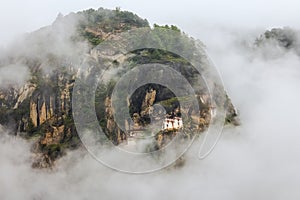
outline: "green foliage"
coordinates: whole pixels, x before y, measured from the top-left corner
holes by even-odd
[[[114,80],[112,80],[106,84],[102,84],[97,87],[95,94],[95,104],[96,114],[99,121],[100,126],[104,129],[106,128],[107,122],[106,109],[105,104],[106,98],[111,96],[112,93],[116,83]]]
[[[39,70],[31,71],[31,77],[30,81],[31,83],[36,85],[38,90],[40,88],[45,84],[45,82],[43,76],[42,71],[38,69]]]
[[[166,107],[171,107],[175,105],[173,104],[178,104],[178,102],[188,102],[194,99],[192,98],[194,97],[189,96],[186,96],[182,97],[174,97],[163,101],[157,102],[160,104]]]
[[[42,145],[41,148],[42,152],[47,154],[52,160],[54,160],[63,154],[63,150],[64,148],[62,144],[51,144],[49,145]]]
[[[34,125],[31,118],[29,118],[28,121],[28,126],[26,132],[29,133],[33,133],[35,129]]]
[[[272,30],[268,30],[262,35],[258,38],[256,39],[255,44],[255,45],[260,46],[269,41],[273,41],[277,42],[280,46],[288,49],[294,46],[297,41],[297,36],[294,30],[286,27],[284,28],[273,28]]]
[[[131,12],[126,11],[122,11],[118,6],[115,10],[111,10],[100,8],[97,10],[91,9],[83,11],[78,13],[79,15],[83,16],[83,20],[79,23],[78,28],[78,32],[80,36],[88,40],[94,47],[102,42],[104,38],[102,38],[102,32],[107,33],[123,32],[131,29],[134,27],[149,27],[148,21],[139,17]],[[88,29],[93,30],[93,32],[86,30]],[[96,34],[97,32],[101,33],[100,35]]]
[[[0,106],[0,124],[4,124],[8,122],[10,115],[9,113],[11,112],[9,108],[2,106]]]
[[[14,110],[14,116],[17,121],[21,120],[23,116],[27,116],[29,114],[30,110],[30,102],[29,98],[27,99],[26,99],[22,102],[23,103],[19,105],[18,109]]]
[[[140,49],[142,50],[137,50],[133,52],[131,52],[135,54],[136,55],[128,60],[131,61],[137,64],[154,63],[168,64],[169,63],[180,63],[185,65],[189,64],[185,59],[173,53],[165,51],[166,50],[156,49]]]
[[[94,34],[90,32],[86,31],[85,30],[82,34],[82,36],[88,40],[92,45],[96,46],[100,44],[102,41],[103,43],[103,39],[98,36],[97,36]]]
[[[168,25],[161,26],[157,24],[154,24],[154,28],[162,28],[172,30],[172,31],[181,32],[181,31],[177,26],[173,25],[170,26]]]
[[[45,126],[41,126],[35,127],[34,126],[31,120],[29,120],[27,130],[26,129],[27,134],[25,138],[29,139],[33,139],[38,138],[42,136],[43,136],[46,131]]]

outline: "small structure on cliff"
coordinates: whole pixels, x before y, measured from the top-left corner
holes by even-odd
[[[176,118],[171,119],[173,118],[167,118],[164,120],[162,129],[165,130],[177,130],[183,127],[183,123],[182,118],[178,117],[174,117]]]

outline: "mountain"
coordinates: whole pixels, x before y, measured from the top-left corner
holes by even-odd
[[[270,30],[268,30],[257,38],[254,45],[256,50],[260,52],[264,52],[263,55],[266,58],[272,59],[278,57],[287,53],[293,52],[299,56],[300,54],[300,36],[299,31],[296,30],[288,27],[283,27],[285,28],[274,28]],[[264,51],[264,50],[268,50],[269,51]]]
[[[196,129],[202,132],[209,127],[212,117],[212,108],[219,102],[210,102],[209,97],[209,92],[200,78],[201,74],[196,71],[189,62],[177,55],[163,50],[165,40],[173,46],[178,45],[178,37],[189,38],[175,26],[156,26],[152,29],[157,31],[157,35],[165,39],[161,41],[162,49],[154,49],[142,48],[123,55],[122,50],[116,55],[110,55],[107,50],[103,54],[103,49],[96,49],[107,41],[113,40],[118,41],[120,33],[133,34],[136,29],[150,29],[149,23],[145,20],[130,12],[119,10],[109,10],[101,8],[97,10],[92,9],[64,16],[60,14],[52,25],[42,28],[19,39],[8,48],[2,55],[0,59],[0,70],[9,68],[11,73],[20,75],[19,79],[9,78],[5,79],[5,84],[1,84],[0,95],[0,124],[10,129],[12,134],[18,135],[34,142],[32,150],[36,156],[32,167],[39,168],[48,168],[53,166],[56,160],[65,154],[66,150],[78,149],[81,144],[74,121],[73,98],[73,92],[75,81],[81,73],[81,66],[88,64],[89,66],[84,73],[87,81],[99,68],[102,73],[105,67],[99,63],[105,64],[109,69],[103,79],[108,79],[98,85],[95,94],[95,109],[98,120],[107,137],[116,145],[127,142],[129,134],[121,130],[114,119],[113,110],[111,106],[113,89],[116,85],[118,80],[129,70],[138,65],[156,63],[169,66],[178,71],[196,88],[198,105],[201,109],[201,113],[186,109],[192,116],[189,128]],[[162,105],[165,111],[164,116],[172,119],[180,117],[185,108],[180,108],[179,102],[190,102],[190,96],[177,97],[172,90],[159,84],[149,83],[137,89],[132,95],[125,107],[129,107],[130,115],[134,122],[132,126],[143,127],[150,124],[152,108],[156,103]],[[161,149],[167,141],[176,135],[176,131],[162,130],[155,136],[156,141],[152,148]],[[227,110],[226,123],[238,124],[237,119],[237,114],[227,94],[225,104],[219,105]],[[186,44],[182,50],[184,52],[196,47],[199,41],[192,40]],[[213,93],[221,99],[224,92],[216,82]],[[161,77],[170,76],[170,80],[177,76],[162,71]],[[143,75],[132,77],[132,81],[142,79]],[[178,32],[176,37],[171,36],[167,31]],[[131,125],[126,119],[121,123]],[[205,65],[203,65],[203,74],[205,71]],[[81,98],[91,98],[86,95]],[[195,128],[193,124],[198,124]]]

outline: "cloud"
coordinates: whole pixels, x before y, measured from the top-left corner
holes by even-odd
[[[265,48],[255,52],[250,48],[254,41],[254,35],[258,36],[261,32],[252,31],[242,32],[235,30],[213,29],[214,34],[209,36],[211,29],[206,29],[198,36],[204,40],[211,58],[219,69],[230,97],[239,110],[242,126],[225,128],[222,138],[212,153],[205,160],[198,160],[196,154],[198,149],[197,142],[186,156],[184,168],[169,168],[153,174],[143,175],[130,175],[116,172],[103,166],[96,161],[84,150],[80,149],[72,152],[58,161],[57,166],[53,171],[34,170],[30,166],[32,156],[30,152],[30,143],[22,139],[5,136],[2,129],[0,144],[0,199],[7,199],[132,199],[228,199],[232,200],[237,199],[299,199],[300,195],[299,188],[300,176],[298,172],[300,165],[299,125],[300,101],[300,58],[294,52],[286,52],[273,59],[267,59],[262,56],[257,56],[257,52],[261,54],[273,49]],[[112,154],[113,159],[119,159],[116,155]]]
[[[12,64],[2,67],[0,67],[0,88],[6,88],[10,86],[15,86],[19,87],[23,85],[28,81],[30,77],[30,73],[28,67],[22,64]]]

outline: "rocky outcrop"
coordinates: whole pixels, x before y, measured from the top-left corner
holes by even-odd
[[[14,107],[14,109],[17,109],[20,105],[21,104],[27,99],[32,96],[32,95],[36,88],[36,85],[31,83],[26,83],[19,91],[17,101]]]
[[[21,135],[26,138],[35,138],[36,142],[34,146],[33,151],[39,155],[34,162],[34,165],[39,167],[52,165],[56,159],[63,155],[64,149],[69,148],[74,148],[80,144],[72,118],[72,107],[71,105],[72,91],[74,83],[74,72],[67,73],[66,74],[63,67],[61,70],[49,73],[43,73],[40,68],[35,68],[32,72],[32,78],[23,86],[19,88],[4,88],[0,90],[0,119],[0,123],[8,127],[12,133]]]
[[[126,140],[126,133],[119,128],[113,117],[113,113],[111,103],[111,99],[110,97],[106,97],[105,104],[105,111],[106,115],[104,116],[106,119],[106,133],[107,135],[113,143],[117,145],[118,144]]]
[[[75,77],[78,73],[76,63],[82,63],[87,57],[93,64],[85,73],[85,77],[93,74],[93,67],[103,67],[98,65],[100,60],[111,62],[111,66],[115,69],[125,62],[136,64],[150,63],[154,60],[164,64],[169,64],[176,70],[180,72],[193,82],[195,71],[185,62],[175,56],[162,51],[144,50],[140,52],[131,52],[132,55],[112,54],[104,49],[91,49],[106,39],[118,39],[116,33],[136,28],[149,26],[148,22],[131,13],[118,10],[112,11],[101,9],[97,11],[93,9],[64,17],[60,16],[54,24],[29,35],[26,41],[30,41],[34,38],[38,38],[37,42],[26,43],[26,47],[33,45],[34,51],[23,50],[23,54],[13,55],[5,62],[24,62],[30,69],[31,79],[20,88],[12,87],[0,89],[0,124],[8,126],[12,129],[14,134],[20,134],[26,138],[36,141],[32,149],[36,156],[32,167],[43,168],[52,167],[57,159],[64,155],[66,149],[76,148],[80,145],[72,115],[72,95]],[[127,118],[124,123],[126,128],[141,128],[149,123],[154,104],[161,103],[164,107],[168,116],[173,117],[180,116],[180,109],[186,109],[192,116],[191,124],[200,124],[195,129],[204,130],[209,125],[212,107],[203,92],[203,96],[199,97],[202,106],[201,113],[194,112],[188,108],[179,108],[178,100],[172,92],[161,85],[149,84],[138,89],[127,102],[130,109],[130,115],[135,124],[130,124]],[[114,85],[106,82],[102,88],[105,92],[101,91],[95,95],[99,100],[96,104],[96,113],[100,124],[107,136],[116,146],[127,139],[127,134],[119,128],[114,119],[111,103],[111,92]],[[156,135],[157,141],[156,147],[160,148],[173,138],[176,132],[162,132]],[[76,14],[80,16],[75,17],[78,22],[71,28],[77,31],[73,34],[68,32],[65,37],[63,30]],[[227,101],[230,111],[229,123],[237,115],[229,99]],[[78,51],[80,46],[75,46],[76,41],[82,42],[89,41],[87,50]],[[159,79],[167,75],[162,70]],[[65,42],[72,45],[69,46],[60,45]],[[136,78],[144,78],[142,74]],[[202,91],[201,85],[197,90]],[[123,69],[119,71],[127,71]]]
[[[254,53],[258,52],[262,55],[256,55],[258,56],[262,56],[267,59],[275,59],[281,56],[291,52],[296,54],[300,57],[300,35],[298,30],[295,30],[288,27],[283,27],[285,28],[274,28],[265,32],[256,39],[253,47]],[[272,49],[272,51],[269,50]]]
[[[149,115],[150,110],[154,103],[156,99],[156,90],[155,90],[151,88],[151,89],[148,90],[150,91],[147,91],[142,104],[141,108],[142,112],[141,110],[141,115],[142,117],[146,115]]]

